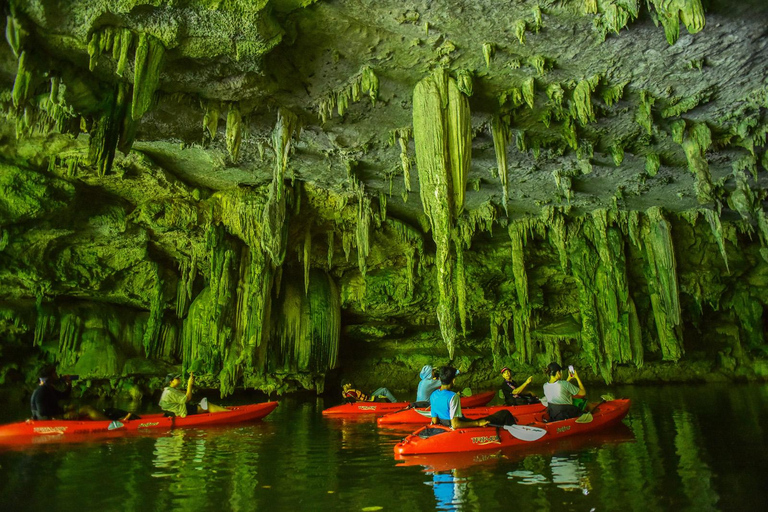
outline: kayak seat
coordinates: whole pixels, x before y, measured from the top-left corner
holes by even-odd
[[[449,431],[442,428],[437,428],[427,427],[420,431],[419,438],[426,439]]]

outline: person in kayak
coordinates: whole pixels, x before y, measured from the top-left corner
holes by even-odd
[[[201,413],[214,413],[225,412],[229,410],[225,407],[220,406],[207,402],[207,399],[203,399],[200,403],[190,403],[192,397],[194,382],[194,374],[190,371],[186,392],[179,389],[178,388],[181,383],[181,375],[172,373],[167,374],[164,389],[159,402],[160,407],[165,411],[172,413],[178,417],[187,417],[185,416]]]
[[[574,399],[584,399],[586,396],[586,390],[576,371],[570,372],[566,380],[562,380],[562,372],[563,368],[556,362],[552,362],[548,366],[545,371],[549,378],[548,382],[544,384],[543,389],[548,402],[547,410],[549,415],[550,421],[558,421],[582,416],[584,412],[582,408],[586,403],[586,400],[579,400],[580,407],[574,404]],[[576,387],[570,380],[576,380],[578,387]]]
[[[420,381],[417,388],[416,407],[425,407],[429,406],[429,400],[432,393],[436,390],[440,388],[441,384],[440,380],[438,379],[437,372],[431,365],[424,365],[420,372]]]
[[[377,401],[380,399],[385,399],[393,403],[398,401],[391,392],[386,388],[382,387],[377,389],[368,395],[359,390],[355,389],[353,384],[350,380],[346,379],[342,382],[342,396],[347,403],[353,403],[357,401]]]
[[[505,405],[513,406],[518,405],[523,405],[539,403],[539,399],[530,392],[525,392],[526,387],[532,382],[532,375],[525,380],[522,385],[518,386],[512,378],[511,368],[505,367],[501,369],[501,374],[504,379],[500,389],[504,399]]]
[[[43,369],[38,377],[38,386],[33,393],[30,400],[32,419],[37,420],[65,419],[72,420],[87,417],[92,420],[108,420],[109,418],[91,406],[78,406],[74,404],[68,404],[63,407],[59,404],[59,400],[65,400],[70,398],[72,389],[72,376],[65,376],[61,379],[65,382],[66,388],[62,391],[54,386],[59,380],[55,366],[48,366]]]
[[[458,370],[450,366],[443,366],[439,371],[440,388],[432,393],[430,399],[432,424],[439,424],[453,428],[480,427],[490,424],[497,425],[513,425],[517,422],[508,410],[503,410],[488,416],[475,420],[470,420],[464,417],[461,408],[459,395],[452,390]]]

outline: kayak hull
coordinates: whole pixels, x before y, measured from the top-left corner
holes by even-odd
[[[505,429],[496,427],[479,427],[452,429],[438,425],[422,427],[394,447],[395,455],[416,455],[420,454],[469,452],[519,446],[531,446],[537,443],[545,443],[558,439],[574,435],[597,431],[621,421],[626,415],[631,404],[628,398],[601,403],[593,412],[593,421],[589,423],[577,423],[575,418],[561,421],[544,423],[546,412],[540,412],[518,417],[518,424],[544,429],[547,433],[537,441],[525,441],[518,439]],[[428,428],[444,431],[424,439],[419,436]]]
[[[362,402],[356,402],[349,404],[344,404],[336,406],[323,410],[322,414],[326,416],[370,415],[374,415],[378,416],[392,413],[403,410],[409,406],[409,402],[373,402],[366,401]],[[465,397],[461,397],[461,404],[462,408],[479,407],[485,405],[491,401],[495,395],[494,390]]]
[[[430,408],[412,408],[405,410],[391,413],[377,419],[377,423],[382,426],[397,425],[409,425],[430,423],[431,419],[431,415]],[[536,404],[513,406],[471,407],[465,409],[462,405],[462,412],[464,416],[469,419],[478,419],[495,413],[502,410],[507,410],[515,416],[524,415],[539,412],[544,412],[547,408],[540,403]]]
[[[229,407],[229,411],[218,413],[207,413],[190,415],[183,418],[179,417],[170,418],[160,414],[143,415],[141,418],[122,422],[80,420],[29,420],[0,426],[0,443],[8,442],[27,437],[80,435],[107,432],[130,432],[187,427],[197,427],[213,425],[221,425],[255,420],[263,418],[269,414],[278,406],[278,402],[267,402],[263,403]]]

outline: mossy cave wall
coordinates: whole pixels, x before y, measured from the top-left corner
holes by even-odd
[[[765,308],[768,304],[768,220],[765,215],[768,119],[768,7],[761,1],[621,0],[424,2],[187,0],[11,1],[5,6],[7,42],[0,57],[0,386],[28,385],[40,366],[55,361],[63,372],[82,375],[81,391],[139,396],[156,387],[167,370],[195,371],[201,384],[227,395],[242,388],[281,393],[304,389],[322,392],[343,373],[366,385],[412,391],[421,365],[452,362],[468,373],[467,383],[484,386],[505,364],[526,375],[553,360],[576,364],[588,379],[610,382],[768,378]]]

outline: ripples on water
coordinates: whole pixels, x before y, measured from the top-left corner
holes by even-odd
[[[393,447],[408,431],[377,428],[373,420],[322,418],[323,401],[282,400],[281,405],[266,421],[232,426],[127,436],[114,433],[82,443],[61,443],[49,438],[23,448],[0,447],[0,502],[2,510],[156,510],[161,511],[254,510],[285,511],[308,510],[492,510],[517,511],[565,510],[648,511],[765,510],[768,505],[765,422],[768,418],[768,386],[707,386],[614,388],[615,395],[633,398],[633,406],[623,424],[600,434],[571,437],[549,445],[535,445],[525,450],[484,452],[394,460]],[[17,411],[5,421],[24,417],[25,411]]]

